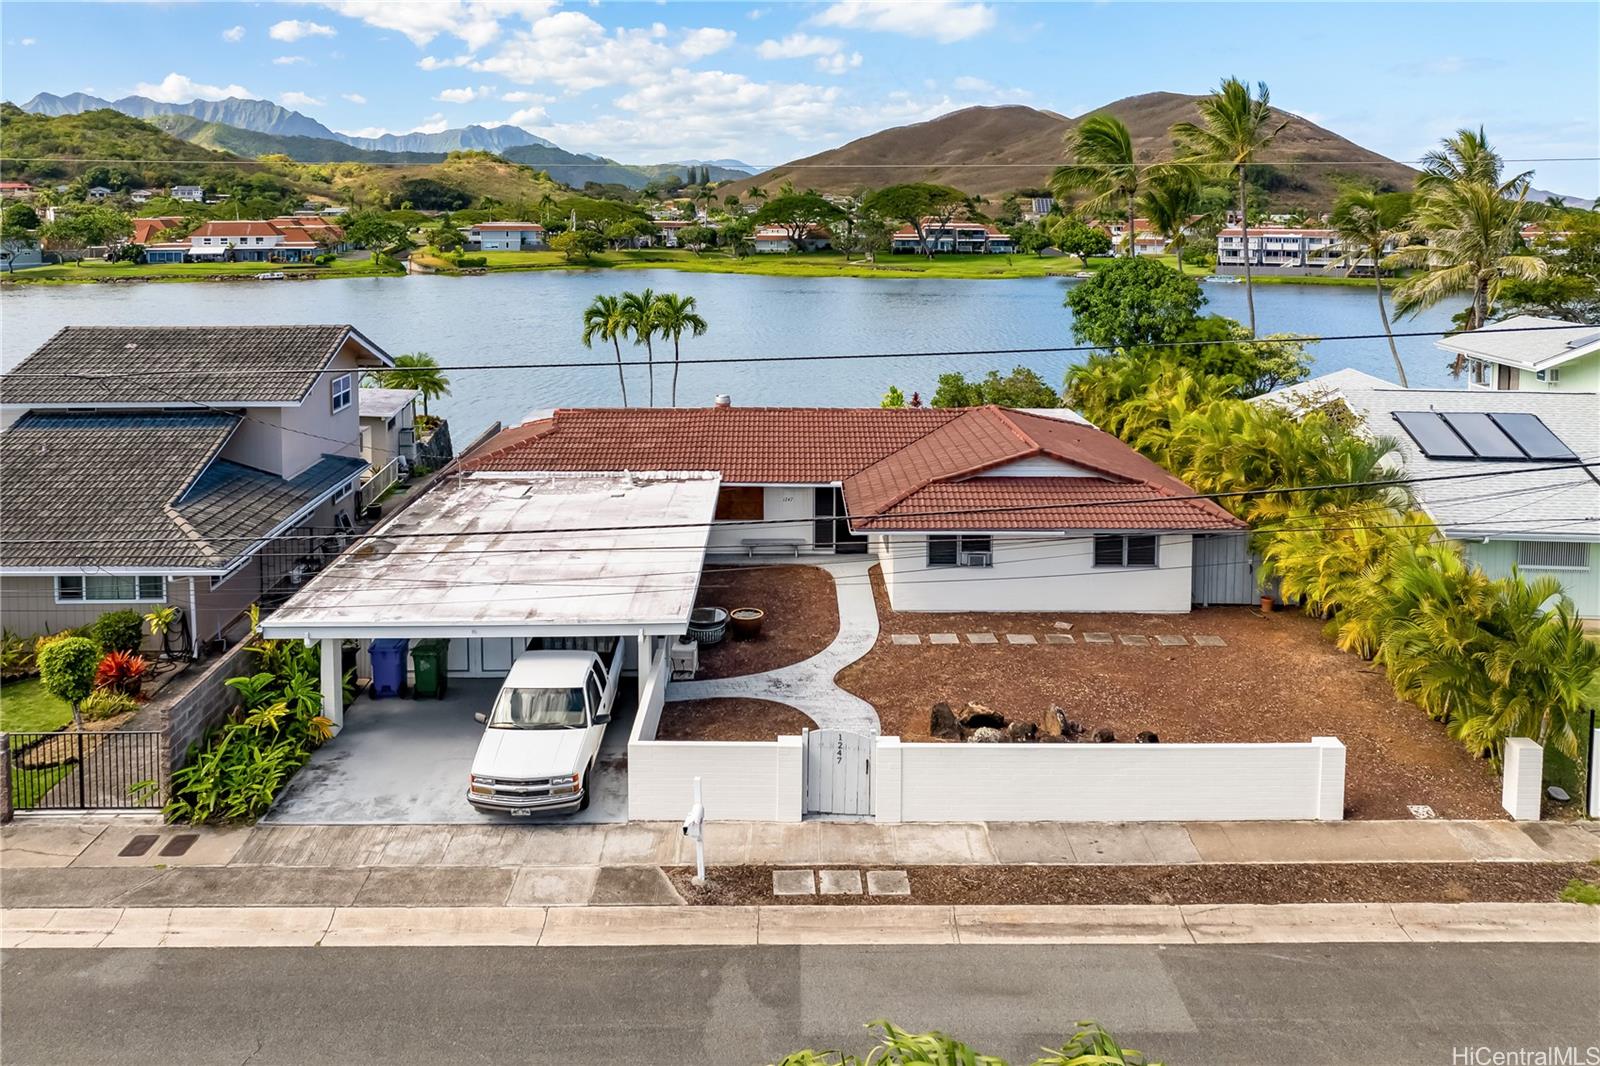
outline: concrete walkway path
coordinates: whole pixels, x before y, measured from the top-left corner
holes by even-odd
[[[1600,944],[1600,921],[1593,907],[1561,903],[1319,904],[1160,906],[906,906],[552,907],[203,907],[16,908],[0,911],[0,948],[13,949],[292,947],[781,945],[900,944],[1125,944],[1550,942]]]
[[[837,636],[824,650],[799,663],[762,673],[729,678],[669,683],[666,694],[667,702],[732,697],[765,699],[791,706],[808,715],[820,728],[848,731],[877,737],[881,726],[874,706],[838,687],[833,680],[838,671],[868,654],[878,639],[879,623],[869,573],[876,560],[870,556],[844,556],[817,563],[803,562],[824,570],[834,579],[840,627]]]

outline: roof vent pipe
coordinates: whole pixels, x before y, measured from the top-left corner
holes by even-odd
[[[731,407],[731,395],[719,393],[714,397],[713,406],[720,408],[727,408]]]

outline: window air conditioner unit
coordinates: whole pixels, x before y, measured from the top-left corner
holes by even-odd
[[[960,556],[960,565],[964,567],[992,567],[992,552],[963,552]]]

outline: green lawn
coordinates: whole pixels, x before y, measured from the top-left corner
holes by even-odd
[[[377,276],[394,273],[378,268],[371,258],[338,259],[328,266],[263,263],[197,263],[151,264],[109,263],[102,260],[85,260],[80,264],[51,265],[33,268],[3,275],[5,282],[21,285],[44,284],[69,284],[123,281],[177,282],[202,280],[213,277],[248,277],[267,272],[281,272],[291,275],[310,275],[318,277],[346,277]]]
[[[48,732],[71,722],[71,706],[46,692],[40,680],[32,679],[9,682],[0,688],[0,732]]]
[[[72,764],[64,764],[20,773],[14,773],[12,780],[12,804],[14,810],[26,810],[34,808],[45,795],[72,771]]]

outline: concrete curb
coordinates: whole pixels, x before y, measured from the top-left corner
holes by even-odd
[[[263,907],[12,909],[0,911],[0,947],[8,949],[81,948],[499,946],[552,947],[605,946],[984,944],[1139,944],[1461,942],[1556,942],[1600,944],[1600,909],[1566,903],[1326,904],[1182,906],[798,907]]]

